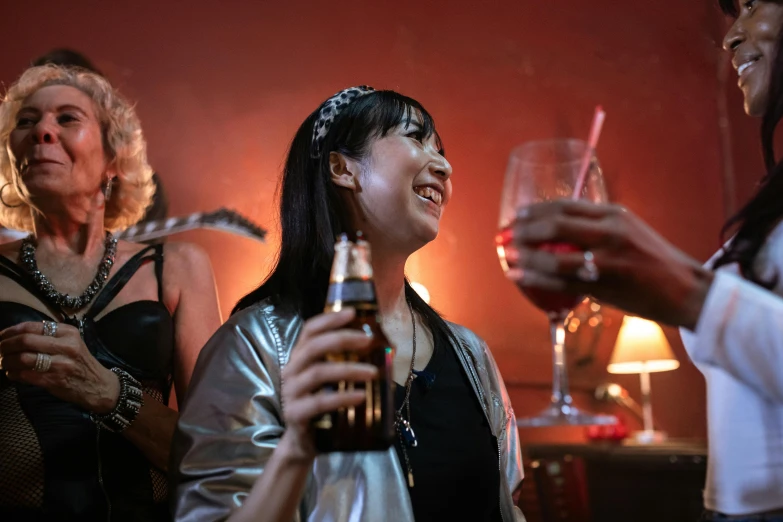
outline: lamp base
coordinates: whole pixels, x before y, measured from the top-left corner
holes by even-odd
[[[668,439],[666,432],[651,430],[640,430],[632,433],[630,437],[624,440],[624,445],[636,445],[659,444],[664,442]]]

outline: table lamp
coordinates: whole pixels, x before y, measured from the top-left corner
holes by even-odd
[[[679,362],[676,358],[660,326],[654,322],[636,317],[626,316],[623,321],[607,370],[611,374],[640,374],[642,397],[643,423],[644,427],[642,431],[634,433],[634,442],[644,444],[663,442],[666,438],[666,433],[659,431],[655,431],[653,426],[650,384],[650,373],[674,370],[679,367]]]

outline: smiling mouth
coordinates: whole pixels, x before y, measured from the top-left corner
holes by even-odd
[[[760,58],[754,58],[740,65],[737,69],[737,73],[739,78],[737,82],[741,83],[747,75],[746,72],[751,66],[758,62]]]
[[[441,193],[435,189],[430,187],[414,187],[414,191],[416,195],[422,199],[429,201],[435,204],[436,206],[441,207],[443,197]]]
[[[47,159],[28,159],[30,160],[23,161],[20,165],[20,171],[31,166],[39,165],[44,164],[59,164],[59,162],[53,160]]]

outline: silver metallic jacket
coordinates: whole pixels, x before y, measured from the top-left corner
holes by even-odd
[[[181,411],[173,448],[171,472],[175,483],[174,505],[176,520],[184,522],[205,522],[223,520],[241,506],[284,432],[281,392],[281,370],[288,360],[303,325],[301,318],[280,312],[269,299],[234,315],[219,329],[203,349],[190,385],[187,401]],[[384,452],[326,454],[316,458],[294,521],[375,522],[384,521],[405,522],[414,520],[408,491],[394,447]],[[460,343],[455,349],[498,441],[500,483],[499,500],[504,522],[525,521],[522,513],[513,503],[511,494],[521,483],[523,472],[515,419],[506,390],[494,361],[485,343],[469,330],[458,325],[448,324]]]

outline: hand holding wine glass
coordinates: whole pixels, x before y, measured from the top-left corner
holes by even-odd
[[[569,198],[574,195],[595,203],[605,202],[607,198],[602,176],[597,159],[592,153],[592,147],[583,141],[574,139],[527,142],[512,151],[506,175],[500,214],[500,231],[496,240],[499,259],[505,272],[517,270],[518,253],[511,242],[511,229],[520,212],[532,204]],[[554,366],[552,399],[549,407],[538,416],[518,420],[518,425],[531,427],[570,424],[610,424],[617,421],[613,416],[593,415],[580,411],[573,406],[569,391],[564,349],[565,331],[564,323],[568,314],[584,297],[577,294],[518,285],[529,300],[548,315],[550,323]],[[591,252],[580,253],[579,276],[587,281],[598,276]],[[582,252],[575,244],[559,242],[541,242],[535,245],[539,251],[557,253]]]

